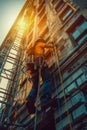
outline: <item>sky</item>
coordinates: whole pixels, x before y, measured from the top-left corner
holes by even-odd
[[[13,24],[18,15],[21,10],[23,6],[26,1],[27,0],[0,0],[0,45],[1,45],[8,32]]]

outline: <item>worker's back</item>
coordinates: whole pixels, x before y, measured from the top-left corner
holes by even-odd
[[[39,55],[37,54],[41,55],[44,55],[45,53],[45,49],[44,49],[46,45],[46,44],[42,42],[37,42],[35,46],[34,47],[34,51],[35,55]]]

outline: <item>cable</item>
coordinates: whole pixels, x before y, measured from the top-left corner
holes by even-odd
[[[67,103],[66,96],[65,92],[64,87],[62,76],[60,68],[59,62],[58,58],[59,59],[57,54],[56,47],[54,44],[54,49],[56,60],[56,61],[58,68],[59,78],[60,76],[60,81],[63,93],[64,93],[64,101],[66,105],[66,110],[68,118],[69,122],[70,121],[69,114],[70,114],[66,103]],[[72,126],[71,121],[69,125],[70,129],[71,130],[72,130]]]
[[[57,88],[57,84],[56,80],[55,75],[53,75],[54,81],[54,86],[56,90],[56,97],[58,94]],[[57,106],[60,111],[61,111],[60,108],[60,102],[57,98]],[[62,120],[62,116],[60,114],[59,119],[60,122]],[[63,129],[64,128],[60,129],[63,130]],[[55,123],[56,125],[56,120]],[[62,125],[63,125],[63,124],[62,123]]]
[[[66,103],[66,96],[63,83],[62,76],[60,68],[59,62],[58,58],[59,59],[57,54],[56,47],[54,44],[54,50],[57,64],[58,68],[58,71],[59,75],[62,88],[62,90],[64,94],[64,99],[65,105]],[[53,15],[54,15],[57,22],[57,23],[55,24],[59,26],[58,23],[58,18],[56,14],[55,13],[54,9],[52,7],[52,5],[51,5],[49,0],[45,1],[48,2],[46,3],[50,5],[49,6],[52,11]],[[51,36],[53,32],[52,31],[53,29],[51,25],[49,24],[50,35],[50,39],[53,40],[51,37]],[[69,115],[69,112],[68,108],[66,108],[67,112],[67,116],[68,114]],[[70,122],[70,126],[69,124],[70,128],[70,130],[72,130],[72,126]],[[68,118],[70,121],[69,116],[68,117]],[[59,31],[59,28],[58,31],[60,32],[62,31]],[[50,19],[49,22],[50,24]],[[69,4],[69,6],[70,6],[70,5]],[[48,16],[49,16],[49,15],[48,14]],[[68,105],[66,105],[66,106],[67,106]]]

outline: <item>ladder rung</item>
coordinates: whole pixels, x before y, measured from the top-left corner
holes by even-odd
[[[1,90],[8,91],[6,89],[2,88],[0,88]]]
[[[0,100],[0,103],[5,104],[11,106],[11,103],[3,101]]]
[[[1,91],[0,92],[1,93],[8,95],[12,97],[12,95],[8,93]]]
[[[0,75],[0,77],[7,79],[7,80],[17,82],[17,81],[7,77],[2,75]]]

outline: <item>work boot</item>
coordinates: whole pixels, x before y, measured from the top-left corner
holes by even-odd
[[[41,105],[41,109],[42,111],[47,109],[48,107],[52,108],[56,108],[58,104],[57,98],[52,98],[54,99],[50,98],[49,99],[48,101],[44,99]]]
[[[31,101],[27,100],[26,102],[26,106],[28,110],[29,114],[34,114],[35,112],[35,108],[36,110],[34,103],[34,101]]]

